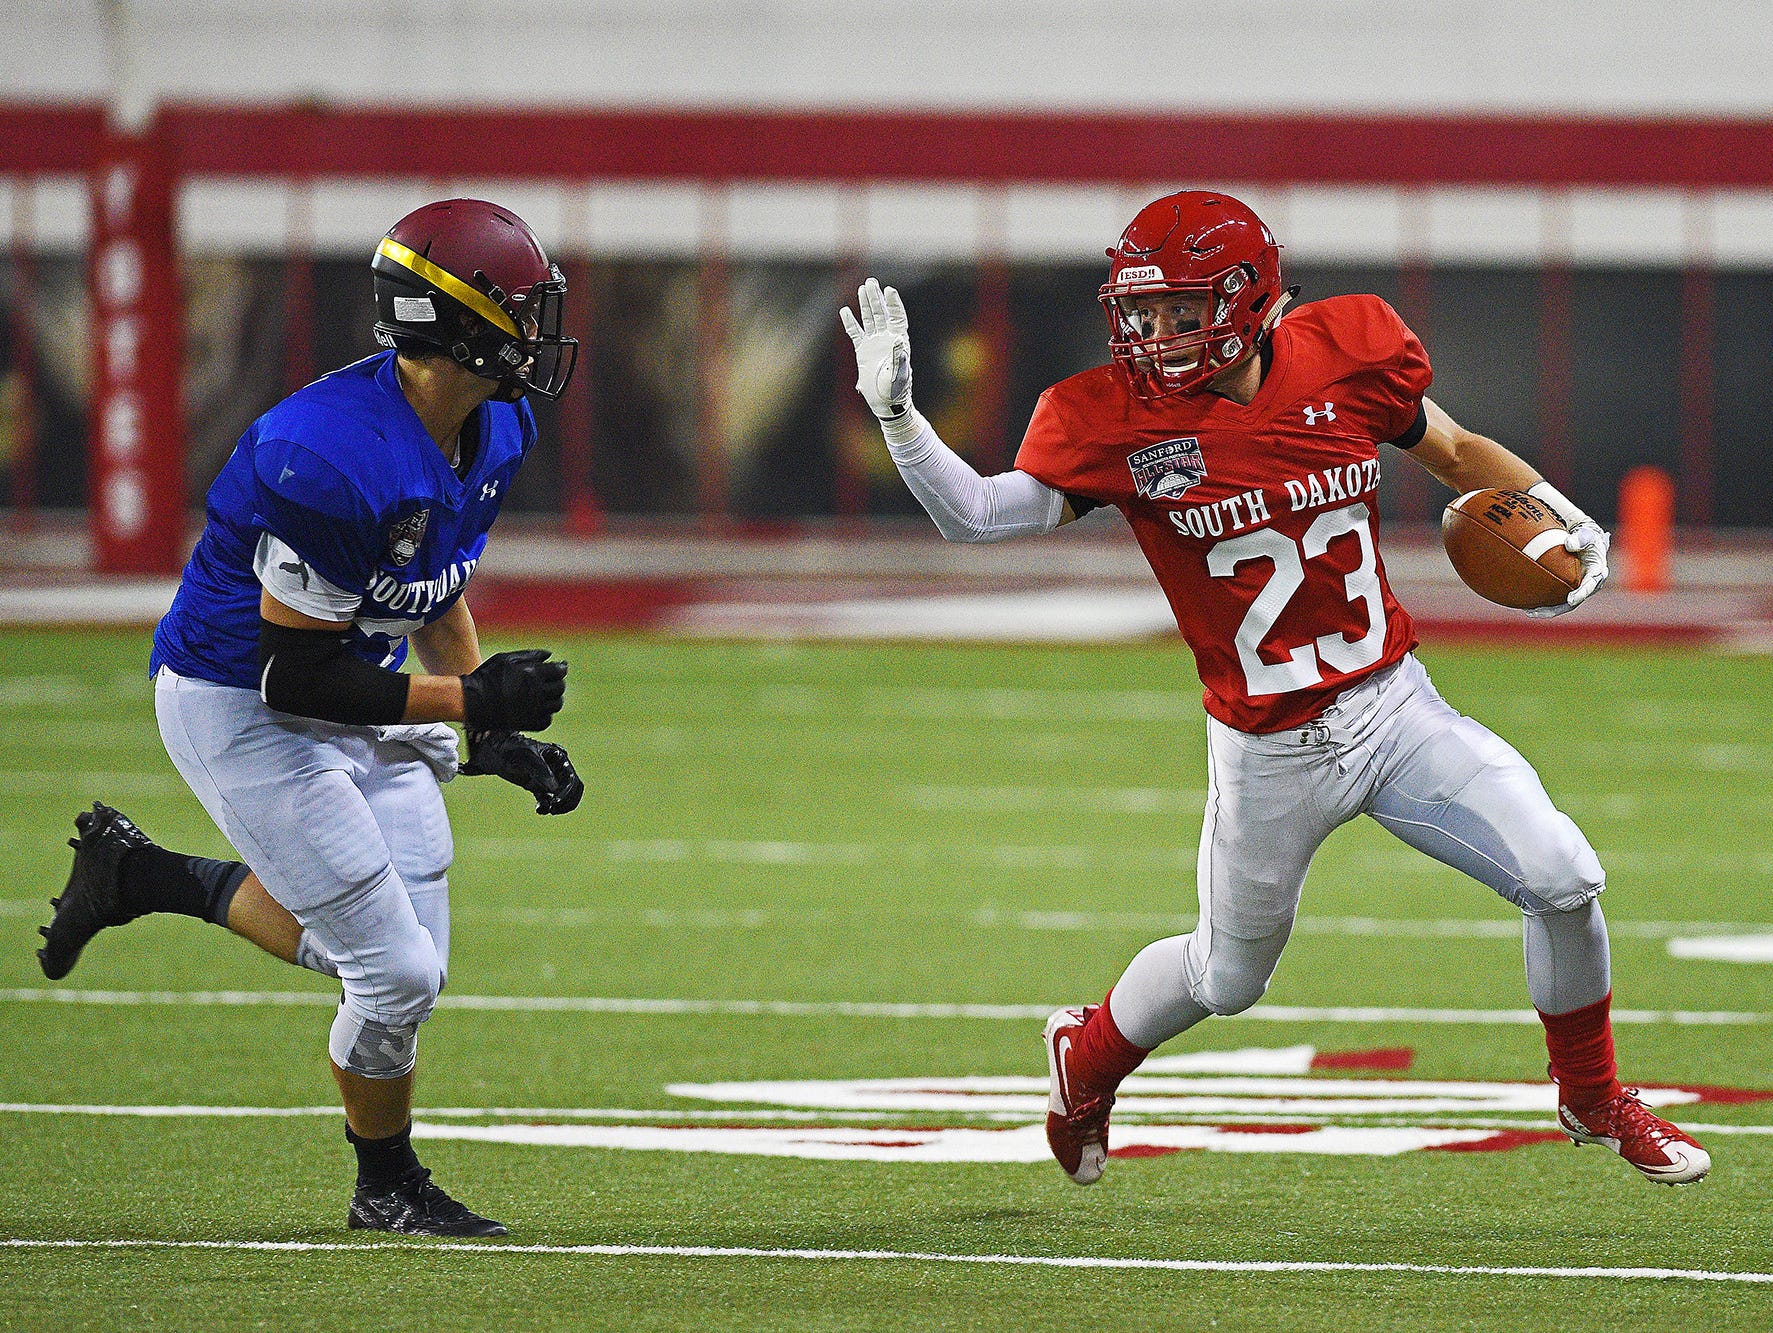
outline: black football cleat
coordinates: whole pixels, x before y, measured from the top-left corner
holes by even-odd
[[[503,1224],[472,1212],[432,1182],[430,1170],[421,1167],[397,1184],[386,1189],[359,1185],[348,1210],[347,1224],[350,1229],[370,1229],[412,1235],[482,1238],[506,1236],[508,1230]]]
[[[68,840],[76,854],[67,884],[61,895],[50,900],[55,911],[50,925],[38,928],[46,943],[36,951],[44,974],[53,981],[69,974],[84,947],[100,930],[132,920],[136,914],[122,908],[119,871],[125,854],[155,845],[127,816],[96,801],[92,810],[75,816],[78,838]]]

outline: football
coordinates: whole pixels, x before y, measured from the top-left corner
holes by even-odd
[[[1450,562],[1468,587],[1491,602],[1517,609],[1539,608],[1559,604],[1582,579],[1581,560],[1562,546],[1567,530],[1553,511],[1525,492],[1489,489],[1464,493],[1446,507],[1443,517],[1443,540]]]

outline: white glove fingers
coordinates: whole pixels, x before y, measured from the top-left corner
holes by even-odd
[[[859,344],[864,335],[864,331],[856,317],[847,306],[840,306],[840,319],[845,330],[852,341]]]
[[[884,309],[891,328],[897,333],[908,333],[908,319],[902,299],[894,287],[888,286],[883,291]]]
[[[888,320],[888,311],[881,287],[877,279],[870,277],[865,284],[869,306],[869,314],[872,320],[871,331],[886,331]]]

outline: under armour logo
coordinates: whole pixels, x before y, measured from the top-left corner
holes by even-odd
[[[484,483],[481,490],[481,501],[489,501],[497,497],[500,484],[496,481]]]
[[[1318,424],[1320,418],[1327,422],[1334,422],[1336,418],[1333,402],[1325,402],[1321,409],[1311,406],[1306,406],[1302,409],[1306,424],[1312,426]]]

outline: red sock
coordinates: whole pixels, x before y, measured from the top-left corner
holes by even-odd
[[[1111,991],[1080,1031],[1073,1044],[1070,1067],[1078,1080],[1093,1090],[1112,1093],[1124,1078],[1145,1059],[1149,1051],[1131,1044],[1123,1035],[1112,1018],[1109,1001]]]
[[[1561,1099],[1577,1109],[1589,1109],[1620,1094],[1610,1020],[1611,992],[1600,1001],[1567,1013],[1555,1015],[1538,1013],[1544,1026],[1553,1080],[1559,1085]]]

